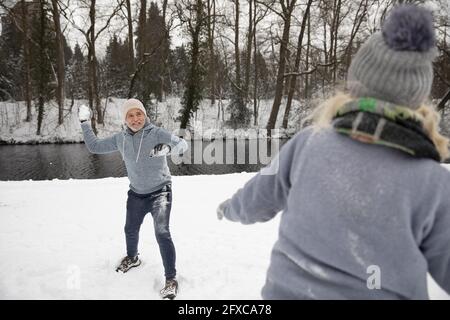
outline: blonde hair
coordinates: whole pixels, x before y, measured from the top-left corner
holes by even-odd
[[[432,105],[422,104],[418,109],[412,110],[413,112],[421,122],[425,131],[434,144],[439,154],[442,162],[449,157],[449,152],[448,148],[449,144],[449,139],[439,133],[439,123],[441,119],[440,115]],[[311,121],[316,130],[326,128],[331,126],[331,122],[339,109],[345,104],[355,99],[348,94],[339,91],[337,94],[329,98],[319,105],[304,121]]]

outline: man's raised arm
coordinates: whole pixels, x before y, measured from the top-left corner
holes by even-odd
[[[93,131],[89,121],[91,117],[90,109],[87,106],[83,105],[79,107],[79,119],[80,121],[85,143],[88,149],[91,153],[100,154],[110,153],[116,151],[118,151],[116,135],[102,139],[97,138]]]

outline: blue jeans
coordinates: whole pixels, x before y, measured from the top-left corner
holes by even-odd
[[[146,215],[149,211],[153,218],[155,234],[164,266],[166,279],[173,279],[176,275],[175,263],[176,255],[174,245],[172,241],[169,229],[169,223],[172,200],[172,194],[171,185],[169,184],[159,190],[149,194],[138,194],[130,190],[128,191],[127,208],[126,223],[124,228],[126,237],[127,255],[134,258],[138,253],[139,229]]]

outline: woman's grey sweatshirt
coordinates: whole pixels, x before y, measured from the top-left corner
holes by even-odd
[[[282,211],[278,238],[272,250],[271,259],[262,296],[268,299],[428,299],[426,275],[427,271],[446,292],[450,294],[450,172],[433,160],[414,158],[403,152],[382,146],[365,144],[327,129],[316,132],[310,128],[300,132],[285,145],[269,166],[263,169],[237,192],[225,206],[224,213],[227,219],[248,224],[267,221]]]

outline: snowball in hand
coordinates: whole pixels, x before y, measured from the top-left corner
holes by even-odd
[[[79,120],[82,121],[89,120],[90,118],[91,113],[89,107],[88,107],[85,105],[81,105],[79,109]]]

